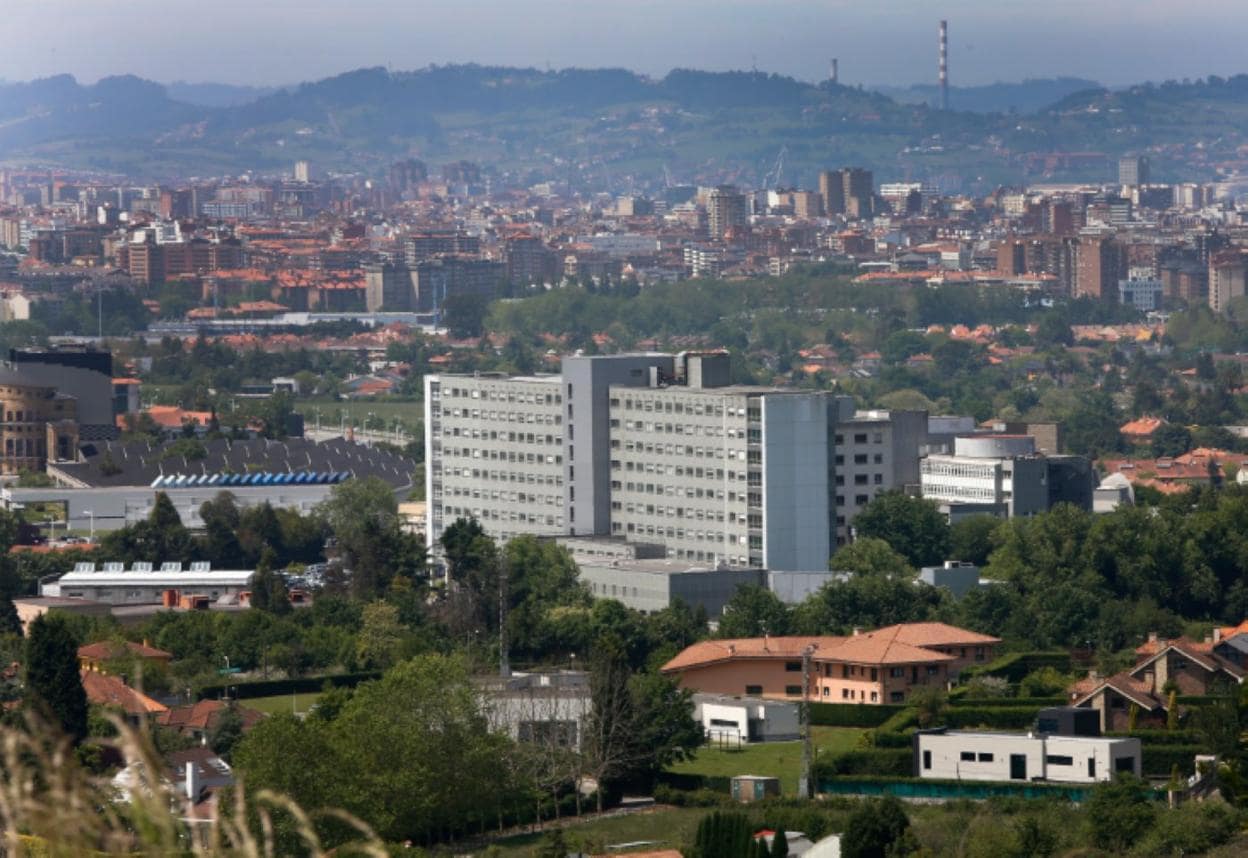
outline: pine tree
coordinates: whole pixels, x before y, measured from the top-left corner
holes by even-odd
[[[42,714],[51,719],[76,743],[87,736],[88,705],[79,670],[76,642],[62,620],[44,615],[37,618],[31,623],[26,650],[26,681],[31,702],[40,709]]]
[[[0,594],[0,636],[8,635],[21,636],[22,632],[21,622],[15,606],[8,594]]]

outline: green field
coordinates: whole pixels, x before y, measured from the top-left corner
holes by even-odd
[[[746,774],[780,777],[782,795],[792,795],[796,793],[802,754],[802,742],[791,741],[750,744],[739,750],[723,750],[711,747],[702,748],[694,759],[672,766],[671,770],[678,773],[728,777]],[[838,753],[856,748],[864,730],[855,728],[821,727],[812,727],[816,760],[820,754]]]
[[[650,851],[655,849],[678,848],[692,841],[698,822],[708,811],[703,808],[680,808],[663,807],[583,822],[573,820],[565,827],[564,836],[572,847],[589,854],[601,854],[614,845],[644,841],[654,845],[619,851]],[[498,855],[508,858],[528,858],[546,832],[536,832],[512,836],[496,841],[490,845],[498,850]]]
[[[319,692],[290,695],[279,695],[245,699],[240,701],[241,705],[270,714],[291,713],[293,704],[293,711],[300,713],[306,713],[320,696]]]

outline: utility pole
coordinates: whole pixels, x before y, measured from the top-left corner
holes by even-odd
[[[499,578],[499,602],[498,606],[499,618],[499,645],[500,649],[499,658],[500,676],[505,678],[510,676],[509,658],[506,623],[508,563],[505,557],[500,557],[498,562]]]
[[[803,651],[802,659],[803,679],[803,690],[799,713],[802,742],[802,768],[799,776],[798,793],[799,797],[811,798],[813,794],[811,778],[813,761],[809,704],[811,671],[813,646],[807,646]]]

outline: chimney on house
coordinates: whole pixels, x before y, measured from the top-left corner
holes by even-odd
[[[863,631],[862,627],[854,627],[852,630],[852,636],[858,636],[862,635]]]
[[[197,764],[193,761],[188,761],[185,765],[185,787],[187,799],[193,803],[198,800],[200,789],[200,782]]]
[[[1155,631],[1150,631],[1148,634],[1148,640],[1149,644],[1158,642],[1158,633]]]
[[[764,634],[764,650],[769,652],[769,635],[766,631]]]
[[[1222,640],[1222,629],[1219,627],[1215,627],[1212,632],[1212,642],[1217,643]]]

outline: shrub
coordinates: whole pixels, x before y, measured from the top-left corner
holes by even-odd
[[[1033,671],[1023,678],[1019,685],[1019,697],[1047,697],[1061,695],[1071,683],[1071,678],[1051,666],[1046,666]]]
[[[877,748],[869,750],[859,750],[849,751],[823,758],[816,764],[815,779],[851,775],[885,775],[908,777],[913,775],[913,752],[908,748]]]
[[[1071,665],[1069,653],[1057,651],[1019,652],[1001,656],[991,662],[966,668],[961,675],[964,681],[968,681],[975,677],[984,675],[1002,677],[1012,683],[1017,683],[1030,673],[1043,667],[1052,667],[1061,672],[1069,672]]]
[[[1023,730],[1033,725],[1040,707],[1028,706],[1019,707],[997,706],[985,706],[981,707],[961,706],[949,708],[944,714],[944,724],[949,727],[959,729],[963,728],[982,727],[1007,730]]]
[[[833,703],[810,703],[809,707],[810,721],[812,725],[843,727],[861,727],[868,728],[880,726],[896,714],[907,710],[907,707],[900,705],[876,705]]]
[[[1010,684],[1004,677],[986,675],[974,677],[965,687],[963,696],[967,699],[1002,698],[1009,697],[1012,692]]]
[[[1142,765],[1144,775],[1150,777],[1169,777],[1176,765],[1184,778],[1195,773],[1195,755],[1206,753],[1202,745],[1178,745],[1144,744],[1142,748]]]
[[[1145,855],[1180,855],[1203,854],[1229,841],[1239,828],[1241,814],[1227,804],[1212,802],[1188,802],[1175,809],[1163,812],[1158,817],[1154,827],[1139,845],[1138,851]]]

